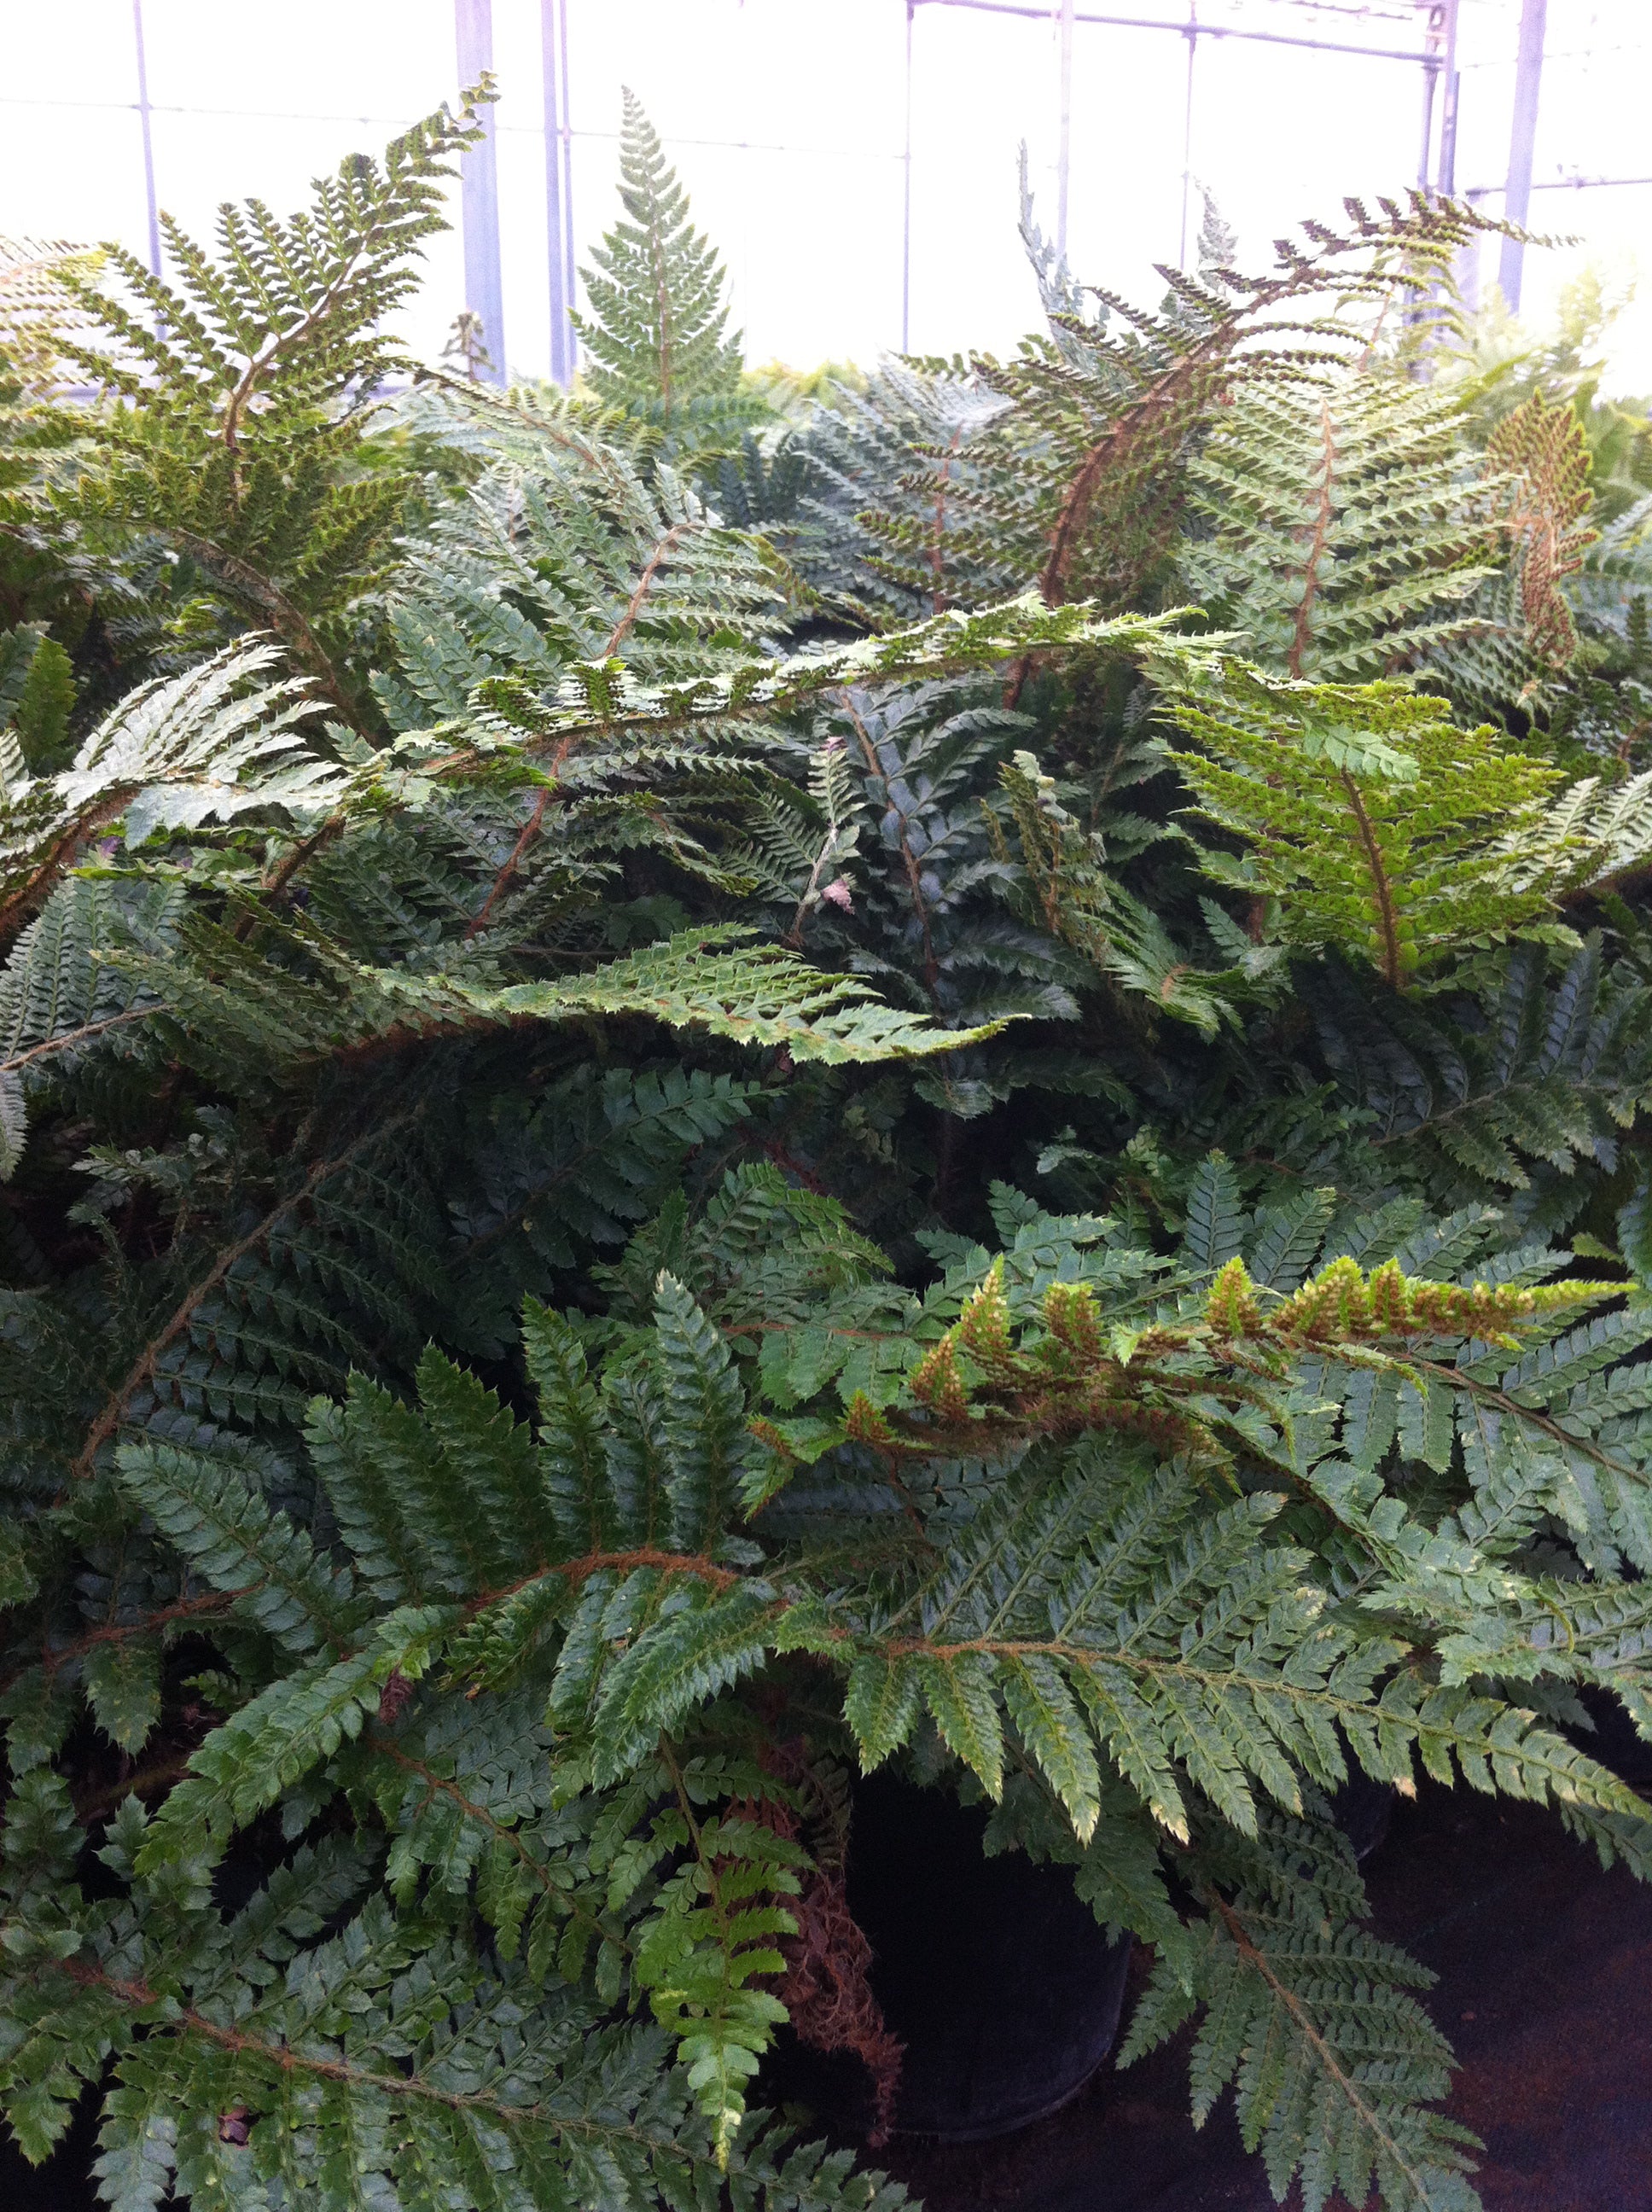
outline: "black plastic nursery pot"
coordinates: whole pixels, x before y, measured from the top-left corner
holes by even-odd
[[[1130,1951],[1128,1938],[1114,1943],[1074,1893],[1069,1868],[1035,1864],[1020,1852],[984,1856],[985,1809],[963,1807],[947,1794],[877,1774],[857,1786],[847,1883],[849,1910],[872,1947],[870,1982],[888,2026],[906,2046],[893,2118],[895,2132],[969,2143],[1009,2133],[1048,2115],[1078,2094],[1107,2056],[1118,2033]],[[852,2136],[865,2137],[874,2125],[872,2087],[863,2065],[849,2053],[819,2054],[787,2037],[771,2065],[774,2091],[811,2107]]]
[[[1357,1768],[1351,1771],[1348,1779],[1332,1798],[1332,1809],[1339,1827],[1362,1864],[1385,1841],[1391,1827],[1397,1795],[1393,1784],[1372,1779]]]
[[[847,1882],[848,1910],[872,1946],[871,1985],[888,2027],[906,2047],[893,2116],[893,2132],[958,2143],[980,2142],[1030,2126],[1077,2097],[1107,2058],[1119,2034],[1131,1949],[1129,1938],[1113,1942],[1074,1893],[1070,1868],[1037,1864],[1015,1850],[988,1858],[982,1849],[987,1812],[887,1775],[875,1775],[857,1785]],[[807,2105],[851,2136],[865,2138],[875,2126],[872,2088],[862,2063],[847,2051],[820,2053],[785,2037],[768,2072],[774,2093]],[[1387,1838],[1396,1796],[1392,1787],[1355,1773],[1333,1800],[1336,1816],[1360,1861]]]

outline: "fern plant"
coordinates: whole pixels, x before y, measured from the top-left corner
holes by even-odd
[[[1325,1204],[1244,1224],[1219,1159],[1196,1194],[1178,1285],[1102,1220],[1058,1221],[1003,1192],[1004,1252],[958,1249],[923,1298],[883,1286],[838,1227],[832,1264],[773,1235],[794,1203],[774,1180],[730,1192],[688,1251],[722,1276],[723,1332],[667,1271],[592,1374],[590,1323],[530,1305],[523,1346],[540,1407],[536,1432],[434,1352],[420,1364],[416,1409],[362,1379],[308,1416],[308,1452],[334,1545],[271,1504],[245,1454],[154,1438],[121,1449],[118,1481],[183,1569],[172,1603],[118,1639],[129,1657],[183,1617],[211,1623],[233,1664],[210,1688],[224,1711],[150,1817],[128,1796],[103,1854],[126,1901],[89,1908],[65,1880],[74,1817],[59,1781],[31,1781],[27,1848],[10,1856],[9,1954],[31,2034],[7,2066],[40,2144],[62,2126],[70,2083],[119,2051],[103,2167],[134,2160],[199,2186],[186,2139],[156,2129],[144,2098],[206,2066],[245,2158],[216,2157],[228,2193],[326,2171],[340,2142],[392,2186],[492,2139],[531,2192],[629,2141],[691,2173],[695,2131],[669,2106],[633,2128],[653,2049],[647,2030],[612,2042],[613,2120],[582,2118],[575,2057],[606,2004],[627,1992],[675,2039],[711,2157],[756,2184],[773,2153],[744,2123],[744,2091],[784,2008],[770,1991],[810,1856],[763,1808],[789,1795],[762,1763],[765,1674],[806,1651],[841,1685],[834,1736],[866,1766],[898,1756],[921,1728],[996,1802],[1002,1825],[1069,1860],[1096,1911],[1156,1941],[1162,1966],[1133,2039],[1143,2048],[1201,2002],[1223,2005],[1226,2056],[1205,2060],[1211,2097],[1265,2022],[1316,2117],[1306,2201],[1378,2179],[1389,2203],[1461,2202],[1462,2137],[1423,2108],[1442,2086],[1444,2048],[1402,1990],[1414,1970],[1357,1934],[1333,1939],[1357,1978],[1307,1969],[1296,1929],[1356,1922],[1359,1885],[1324,1807],[1348,1753],[1384,1778],[1428,1767],[1554,1802],[1606,1856],[1643,1860],[1652,1832],[1635,1796],[1483,1676],[1606,1681],[1637,1698],[1632,1583],[1558,1598],[1519,1559],[1561,1475],[1545,1413],[1645,1323],[1564,1327],[1603,1286],[1525,1287],[1547,1255],[1464,1288],[1341,1257],[1299,1282],[1325,1229]],[[319,1844],[227,1924],[147,1905],[278,1801],[307,1822],[340,1797],[359,1840]],[[1377,1474],[1399,1428],[1404,1449],[1448,1472],[1456,1430],[1474,1440],[1472,1479],[1418,1517]],[[1241,2110],[1281,2186],[1300,2161],[1292,2107],[1248,2075]],[[1609,1412],[1610,1446],[1574,1420],[1574,1455],[1626,1476],[1647,1446]],[[1606,1511],[1578,1540],[1647,1556],[1645,1523]],[[460,2048],[484,2071],[460,2104],[446,2095]],[[424,1985],[418,2008],[369,1994]],[[761,1315],[759,1356],[736,1352]]]
[[[1652,1731],[1641,1593],[1652,1566],[1644,1115],[1652,802],[1631,752],[1578,742],[1606,629],[1633,654],[1634,508],[1600,510],[1552,392],[1492,429],[1392,362],[1382,310],[1430,289],[1479,218],[1447,203],[1363,209],[1251,281],[1208,214],[1200,267],[1153,315],[1082,294],[1026,218],[1051,326],[1011,363],[895,362],[774,418],[726,330],[720,270],[635,102],[622,155],[628,216],[603,250],[584,391],[495,392],[434,365],[392,395],[380,319],[404,292],[470,109],[345,169],[293,223],[230,209],[214,258],[173,234],[176,283],[51,251],[14,287],[0,425],[0,553],[28,571],[0,650],[0,1594],[8,1782],[0,1831],[0,2104],[29,2156],[49,2155],[80,2095],[100,2099],[97,2185],[112,2208],[623,2205],[896,2212],[897,2186],[765,2116],[769,2057],[782,2028],[866,2063],[880,2130],[899,2119],[898,2055],[847,1899],[856,1775],[883,1764],[989,1807],[990,1841],[1063,1865],[1099,1920],[1155,1948],[1125,2059],[1192,2020],[1195,2116],[1229,2091],[1277,2193],[1467,2210],[1473,2145],[1443,2112],[1450,2052],[1417,1998],[1426,1975],[1374,1932],[1335,1808],[1344,1779],[1456,1782],[1546,1802],[1603,1857],[1649,1870],[1643,1801],[1582,1748],[1581,1690]]]

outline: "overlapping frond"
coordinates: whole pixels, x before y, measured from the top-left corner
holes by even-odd
[[[1278,672],[1327,682],[1356,683],[1414,667],[1442,644],[1483,625],[1473,601],[1496,557],[1492,529],[1476,511],[1477,489],[1466,465],[1461,404],[1436,387],[1351,369],[1315,384],[1267,386],[1247,392],[1222,417],[1191,465],[1189,507],[1193,526],[1181,562],[1187,594],[1251,638],[1256,658]]]

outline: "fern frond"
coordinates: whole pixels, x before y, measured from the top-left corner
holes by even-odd
[[[1307,2212],[1320,2212],[1335,2193],[1363,2203],[1376,2185],[1385,2205],[1406,2212],[1473,2212],[1480,2202],[1467,2180],[1474,2138],[1426,2107],[1447,2092],[1449,2051],[1411,1993],[1434,1978],[1409,1958],[1340,1917],[1329,1920],[1320,1896],[1254,1883],[1227,1896],[1206,1891],[1207,1914],[1188,1989],[1169,1960],[1159,1963],[1143,2002],[1148,2018],[1133,2028],[1123,2063],[1140,2055],[1196,2006],[1205,2008],[1192,2058],[1194,2124],[1201,2125],[1224,2092],[1232,2087],[1246,2148],[1261,2152],[1274,2194],[1281,2199],[1299,2176]],[[1271,1827],[1268,1856],[1295,1870],[1289,1825]]]
[[[379,162],[358,154],[316,185],[311,209],[283,223],[258,200],[220,210],[216,257],[164,217],[170,283],[120,246],[106,247],[100,268],[67,265],[58,275],[83,320],[57,333],[58,351],[112,403],[87,412],[85,457],[56,501],[64,517],[105,531],[161,533],[236,614],[272,629],[347,723],[359,714],[361,674],[349,667],[352,607],[383,571],[412,479],[403,471],[355,468],[364,439],[364,402],[393,372],[411,368],[382,330],[419,281],[418,249],[446,224],[441,198],[457,155],[480,134],[474,102],[493,96],[483,84],[452,113],[444,107],[401,135]]]
[[[1492,529],[1478,513],[1463,465],[1464,421],[1461,403],[1437,388],[1355,369],[1310,384],[1246,390],[1190,466],[1190,507],[1200,526],[1181,557],[1189,594],[1255,640],[1257,658],[1278,673],[1333,683],[1359,683],[1418,665],[1440,645],[1480,626],[1474,595],[1497,557]]]
[[[687,198],[640,103],[628,88],[624,92],[620,149],[621,196],[626,216],[592,251],[593,268],[581,271],[590,311],[571,318],[592,361],[586,374],[597,397],[660,434],[669,451],[693,455],[737,442],[740,428],[768,412],[742,386],[740,337],[727,336],[722,266],[703,237],[690,228]]]
[[[0,793],[0,921],[15,921],[50,884],[76,848],[94,833],[118,824],[128,846],[136,849],[159,829],[193,828],[208,820],[228,821],[252,809],[277,808],[300,822],[326,811],[344,790],[338,769],[314,750],[302,725],[317,709],[301,683],[258,681],[278,657],[271,644],[255,640],[230,647],[197,669],[138,688],[91,733],[69,768],[46,779],[21,778]]]
[[[1290,942],[1334,946],[1367,959],[1392,988],[1403,989],[1458,950],[1540,927],[1564,878],[1536,881],[1518,855],[1543,829],[1544,803],[1560,781],[1558,771],[1509,749],[1489,727],[1469,732],[1454,726],[1443,705],[1392,685],[1300,686],[1234,671],[1226,704],[1182,695],[1174,708],[1179,726],[1202,750],[1172,754],[1206,817],[1250,848],[1242,863],[1207,852],[1202,865],[1217,881],[1280,900],[1280,927]]]

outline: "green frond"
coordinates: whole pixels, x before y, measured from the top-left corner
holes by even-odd
[[[393,727],[416,730],[467,713],[479,685],[508,684],[513,697],[555,709],[564,675],[575,663],[620,661],[643,683],[679,682],[737,670],[743,661],[772,653],[787,596],[787,579],[762,538],[723,526],[683,475],[663,462],[645,477],[634,455],[579,427],[557,424],[529,440],[530,459],[496,460],[459,501],[437,510],[424,535],[409,542],[388,605],[397,663],[374,680]]]
[[[308,1535],[248,1490],[241,1468],[173,1446],[149,1443],[124,1447],[118,1459],[121,1481],[208,1584],[240,1598],[244,1613],[294,1656],[348,1644],[361,1617],[349,1573],[331,1571],[316,1554]]]
[[[1313,382],[1243,389],[1191,464],[1189,503],[1198,522],[1181,556],[1186,590],[1222,622],[1250,635],[1257,659],[1276,673],[1325,683],[1357,684],[1426,664],[1437,648],[1483,627],[1476,591],[1497,562],[1497,532],[1464,465],[1464,404],[1447,387],[1412,383],[1390,374],[1347,369]]]
[[[1566,879],[1561,872],[1538,874],[1516,857],[1543,828],[1546,801],[1562,779],[1555,769],[1511,750],[1491,728],[1458,729],[1443,704],[1388,683],[1354,687],[1284,682],[1233,668],[1221,703],[1182,691],[1174,705],[1178,726],[1200,749],[1173,752],[1202,815],[1247,848],[1243,859],[1209,851],[1200,856],[1206,872],[1230,888],[1279,902],[1279,926],[1287,941],[1307,947],[1332,946],[1369,963],[1392,988],[1404,988],[1458,952],[1512,935],[1541,933]]]
[[[626,88],[620,144],[621,198],[625,216],[592,251],[593,267],[581,271],[588,311],[571,318],[592,362],[585,375],[596,397],[662,435],[668,451],[695,453],[737,443],[740,428],[768,413],[742,386],[740,337],[727,335],[723,267],[704,238],[690,228],[687,197],[666,161],[657,134],[635,96]]]
[[[1254,1878],[1230,1896],[1206,1892],[1207,1916],[1187,1988],[1181,1960],[1158,1962],[1122,2063],[1151,2047],[1197,2007],[1204,2009],[1192,2057],[1194,2124],[1201,2125],[1222,2094],[1231,2087],[1246,2148],[1261,2152],[1274,2194],[1281,2199],[1298,2178],[1307,2212],[1320,2212],[1338,2191],[1351,2203],[1364,2203],[1375,2185],[1383,2204],[1407,2212],[1473,2212],[1479,2201],[1467,2180],[1474,2138],[1426,2107],[1447,2093],[1449,2051],[1411,1992],[1432,1981],[1426,1970],[1339,1916],[1328,1918],[1319,1896],[1272,1893]],[[1287,1823],[1272,1823],[1264,1847],[1268,1863],[1294,1870],[1295,1839]]]
[[[357,154],[315,185],[311,208],[283,222],[257,200],[220,209],[215,254],[163,218],[169,279],[120,246],[106,246],[100,267],[66,263],[58,276],[79,313],[52,333],[58,356],[112,402],[86,410],[84,459],[54,501],[64,521],[131,535],[158,531],[227,611],[273,630],[348,722],[359,713],[362,672],[350,668],[352,607],[383,572],[413,479],[402,469],[361,469],[367,432],[360,397],[411,366],[383,330],[418,283],[422,243],[446,225],[442,198],[458,154],[480,134],[474,102],[493,96],[488,86],[477,87],[454,114],[442,107],[392,143],[380,162]]]
[[[15,918],[49,882],[65,854],[94,830],[117,826],[127,847],[137,849],[156,831],[232,820],[252,809],[278,808],[300,822],[326,810],[343,789],[337,768],[314,750],[302,724],[318,710],[302,683],[258,680],[278,659],[272,644],[256,639],[233,647],[179,677],[139,687],[92,732],[69,767],[49,777],[12,781],[0,794],[0,911]]]

